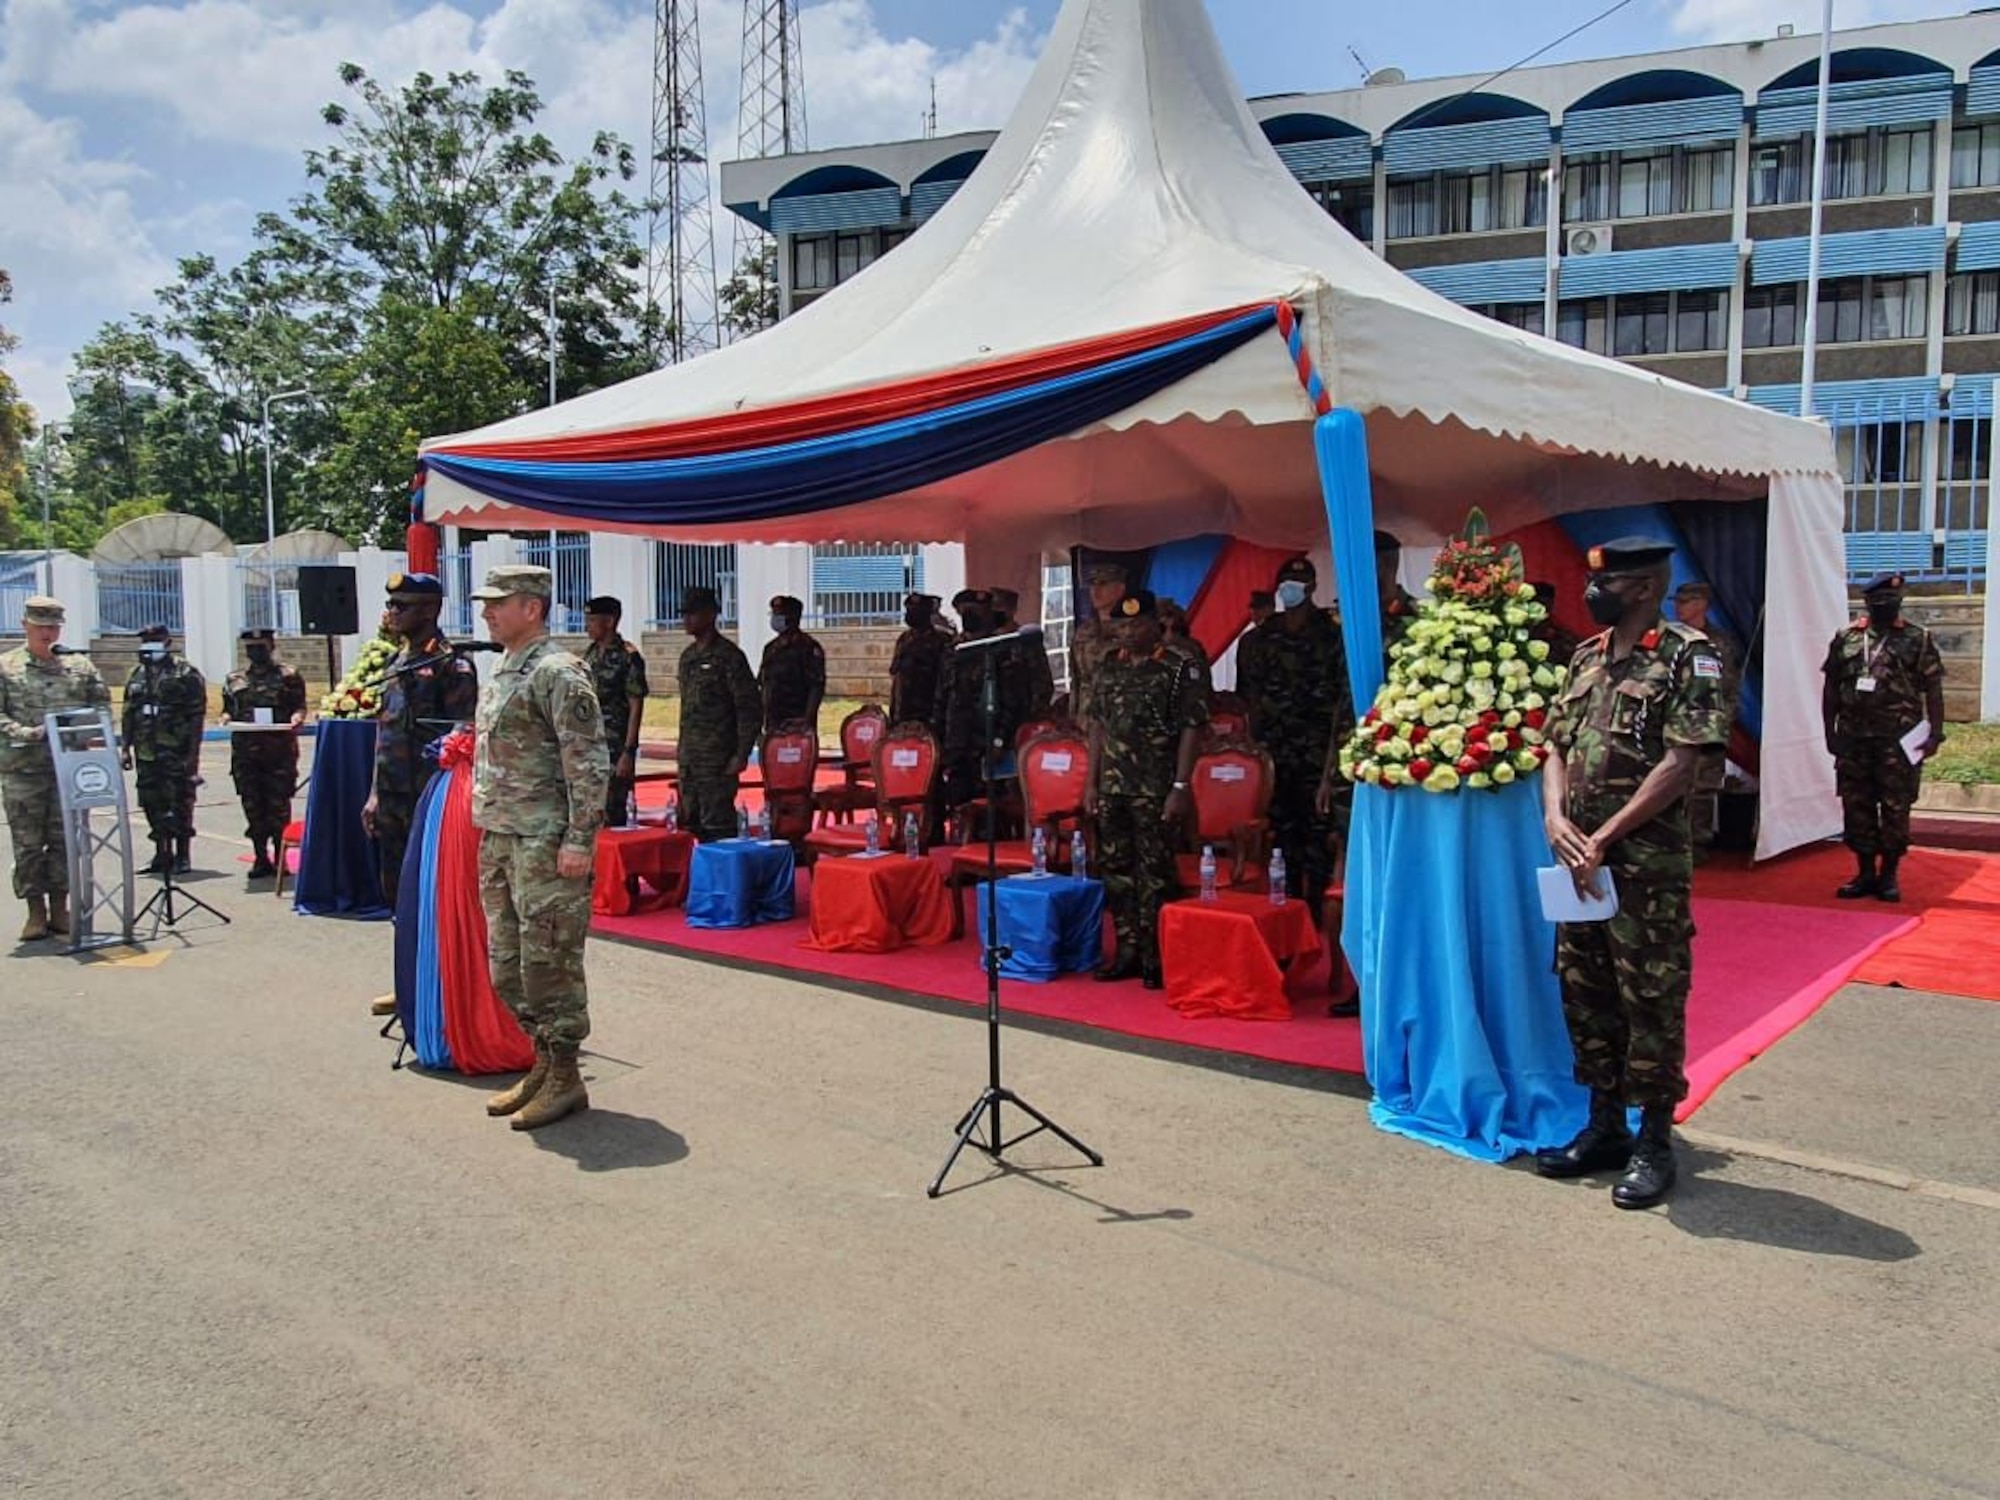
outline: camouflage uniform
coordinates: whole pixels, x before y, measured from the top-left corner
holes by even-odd
[[[1692,849],[1686,804],[1682,801],[1612,847],[1603,862],[1616,884],[1619,910],[1610,921],[1560,925],[1556,959],[1578,1083],[1630,1106],[1670,1106],[1685,1097],[1685,1010],[1690,981]],[[1610,633],[1590,639],[1577,653],[1550,727],[1553,746],[1563,756],[1568,775],[1567,817],[1587,835],[1623,808],[1672,748],[1691,746],[1718,756],[1727,738],[1722,663],[1705,635],[1676,622],[1664,622],[1644,636],[1622,662],[1609,659]]]
[[[604,742],[610,765],[614,768],[628,746],[631,703],[644,701],[650,694],[643,652],[615,633],[608,642],[592,642],[583,658],[602,712]],[[605,826],[624,827],[629,803],[634,787],[634,781],[612,774],[608,780],[605,807]]]
[[[232,735],[231,774],[246,820],[246,836],[255,841],[279,839],[290,820],[299,759],[298,737],[274,732],[251,732]],[[284,725],[307,710],[307,688],[297,669],[274,660],[263,665],[251,664],[228,675],[223,692],[224,718],[237,723],[253,722],[256,709],[269,709],[273,722]]]
[[[87,656],[65,656],[39,661],[23,645],[0,656],[0,788],[13,845],[13,888],[16,898],[43,896],[60,900],[69,889],[66,843],[52,751],[46,735],[45,714],[61,709],[110,706],[110,693]]]
[[[695,641],[685,648],[677,665],[681,708],[678,754],[681,825],[704,842],[736,837],[737,827],[735,808],[740,779],[728,769],[731,760],[746,760],[757,744],[762,710],[757,683],[740,648],[719,633],[706,645]]]
[[[435,758],[423,752],[456,725],[475,720],[480,692],[476,670],[467,658],[450,655],[450,643],[438,632],[420,643],[406,643],[390,666],[392,672],[411,662],[432,660],[436,663],[389,679],[384,685],[377,734],[373,790],[376,803],[375,821],[384,891],[392,906],[396,901],[416,803],[437,769]]]
[[[981,701],[987,652],[954,653],[947,658],[940,682],[935,729],[939,740],[945,803],[955,808],[983,793],[983,718]],[[1022,725],[1046,713],[1050,700],[1041,694],[1043,681],[1053,681],[1046,673],[1036,673],[1030,657],[1042,655],[1038,646],[1018,642],[995,649],[996,699],[995,738],[1003,745],[1002,761],[1011,756],[1016,733]]]
[[[1072,714],[1079,721],[1086,724],[1095,720],[1093,694],[1095,681],[1104,663],[1115,648],[1108,623],[1093,617],[1080,623],[1074,628],[1070,650],[1070,682]]]
[[[1158,915],[1162,904],[1179,896],[1178,873],[1163,812],[1175,778],[1177,752],[1182,732],[1206,725],[1211,709],[1199,669],[1185,655],[1162,648],[1147,657],[1133,660],[1119,653],[1106,657],[1097,684],[1097,702],[1101,715],[1097,785],[1098,864],[1120,949],[1136,953],[1149,975],[1158,972]]]
[[[790,631],[769,641],[763,650],[758,678],[764,733],[772,733],[795,720],[805,722],[816,731],[816,704],[823,698],[826,685],[825,651],[815,638],[801,631]]]
[[[1705,850],[1713,845],[1719,828],[1719,800],[1726,777],[1727,759],[1725,755],[1703,757],[1689,802],[1691,834],[1696,848]],[[1725,732],[1734,724],[1740,699],[1742,675],[1742,658],[1740,650],[1726,633],[1711,625],[1705,632],[1723,665],[1723,705]]]
[[[889,713],[891,724],[912,721],[933,723],[939,699],[940,685],[953,645],[952,637],[934,626],[905,629],[897,640],[890,668],[891,686]]]
[[[1317,812],[1317,792],[1332,748],[1355,724],[1342,630],[1330,610],[1312,609],[1304,628],[1294,634],[1278,615],[1245,637],[1238,653],[1238,691],[1250,709],[1252,735],[1273,757],[1274,783],[1270,814],[1273,839],[1285,858],[1288,893],[1307,902],[1317,921],[1331,874],[1334,820]]]
[[[122,745],[136,763],[136,791],[151,837],[157,844],[192,837],[200,750],[207,712],[206,685],[201,673],[183,658],[168,657],[161,665],[141,664],[133,669],[125,689],[121,728]]]
[[[558,1056],[574,1053],[590,1032],[583,958],[590,917],[590,878],[565,879],[556,872],[558,852],[594,853],[609,772],[600,706],[584,663],[545,636],[507,654],[478,700],[473,822],[482,832],[479,854],[481,898],[488,926],[489,964],[494,989],[529,1035]]]
[[[1836,785],[1842,802],[1844,840],[1857,855],[1899,857],[1908,849],[1910,813],[1920,787],[1921,765],[1911,761],[1900,745],[1901,738],[1927,717],[1927,699],[1939,690],[1944,670],[1936,644],[1928,629],[1899,621],[1885,631],[1872,629],[1864,616],[1833,638],[1823,669],[1835,705]],[[1873,677],[1874,691],[1862,691],[1861,682]]]
[[[1212,662],[1206,650],[1201,643],[1190,636],[1167,636],[1164,641],[1164,648],[1191,665],[1197,670],[1204,693],[1213,694]]]

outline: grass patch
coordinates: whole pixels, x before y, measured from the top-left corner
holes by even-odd
[[[2000,724],[1961,723],[1946,725],[1947,740],[1937,755],[1925,765],[1924,775],[1927,780],[1965,785],[2000,784]]]

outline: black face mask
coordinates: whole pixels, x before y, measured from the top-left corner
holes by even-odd
[[[927,627],[930,622],[930,614],[928,610],[923,608],[913,607],[906,610],[904,617],[905,625],[913,629],[921,629]]]
[[[1601,581],[1594,580],[1587,585],[1584,597],[1585,608],[1599,626],[1614,627],[1625,617],[1626,605],[1622,597]]]
[[[965,632],[969,635],[980,635],[988,632],[993,628],[994,622],[993,617],[983,611],[972,608],[961,610],[961,622]]]
[[[262,666],[267,665],[271,662],[273,654],[273,648],[266,646],[252,646],[246,649],[247,660],[253,665]]]
[[[1893,626],[1900,617],[1900,599],[1874,599],[1867,602],[1867,613],[1872,624],[1884,627]]]

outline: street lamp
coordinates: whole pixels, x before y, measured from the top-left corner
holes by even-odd
[[[278,624],[275,547],[275,506],[270,412],[273,405],[284,401],[310,396],[311,392],[303,387],[266,396],[262,402],[262,427],[266,491],[267,546],[265,563],[269,612],[268,624],[274,631]]]
[[[41,496],[42,528],[44,533],[43,592],[47,595],[54,595],[53,564],[53,537],[51,513],[51,496],[54,480],[54,455],[56,447],[63,439],[67,424],[53,421],[44,425],[41,458]]]

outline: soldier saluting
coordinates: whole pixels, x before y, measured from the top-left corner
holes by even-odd
[[[1943,743],[1943,667],[1936,643],[1927,629],[1907,623],[1901,616],[1904,582],[1901,574],[1884,573],[1863,586],[1865,613],[1833,639],[1824,666],[1822,709],[1827,749],[1835,756],[1836,784],[1842,802],[1844,839],[1857,858],[1857,874],[1836,893],[1845,900],[1872,895],[1884,902],[1901,901],[1898,866],[1909,845],[1909,816],[1920,786],[1922,765]],[[1913,759],[1903,743],[1921,724],[1929,728]]]
[[[271,724],[289,726],[290,732],[240,732],[232,736],[230,773],[242,807],[254,856],[250,879],[274,875],[276,847],[291,816],[299,756],[297,732],[305,720],[308,691],[298,670],[276,659],[275,634],[269,627],[241,632],[248,665],[228,675],[223,690],[224,721],[240,724],[254,723],[259,709],[268,713]]]

